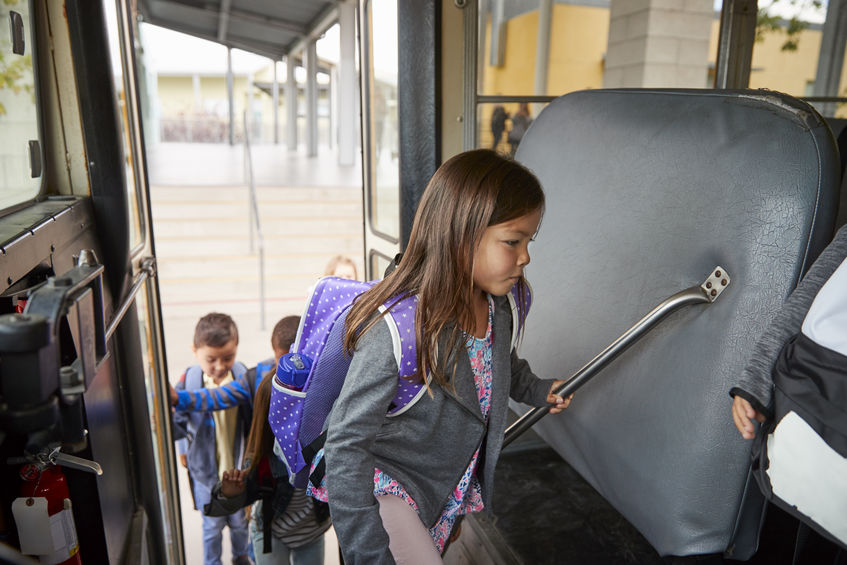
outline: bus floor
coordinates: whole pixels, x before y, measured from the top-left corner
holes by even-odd
[[[491,519],[482,514],[467,518],[463,523],[461,536],[445,554],[445,563],[452,565],[461,563],[602,565],[607,564],[636,564],[643,565],[662,564],[663,560],[634,527],[630,524],[533,431],[529,430],[502,451],[496,471],[493,506],[495,516]],[[479,558],[479,553],[489,553],[484,560]]]

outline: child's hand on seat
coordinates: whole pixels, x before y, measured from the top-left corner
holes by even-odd
[[[765,417],[753,407],[749,401],[738,395],[736,395],[733,400],[732,411],[733,420],[739,432],[744,439],[753,439],[755,435],[755,428],[752,421],[754,419],[760,423],[764,421]]]
[[[572,393],[569,397],[565,398],[555,394],[554,391],[565,383],[565,380],[555,380],[552,385],[546,401],[552,405],[549,411],[550,414],[556,414],[568,407],[574,395]]]
[[[232,469],[224,472],[222,476],[220,493],[225,497],[233,497],[243,493],[246,487],[245,483],[245,479],[248,473],[247,470]]]

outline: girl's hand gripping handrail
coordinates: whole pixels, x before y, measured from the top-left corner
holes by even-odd
[[[574,374],[554,392],[564,398],[568,397],[643,336],[668,315],[682,307],[693,304],[714,302],[730,283],[730,277],[721,266],[714,268],[710,275],[701,285],[688,288],[671,296],[658,305],[593,359]],[[537,407],[527,412],[506,430],[503,445],[505,447],[549,412],[550,405],[543,407]]]

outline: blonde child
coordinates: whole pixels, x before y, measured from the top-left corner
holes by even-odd
[[[524,167],[489,150],[476,150],[457,155],[442,165],[429,183],[418,208],[407,248],[399,267],[355,302],[347,318],[345,345],[353,354],[347,378],[330,416],[326,446],[326,492],[345,563],[440,563],[443,549],[458,516],[491,507],[494,469],[501,449],[507,419],[508,397],[536,406],[552,403],[551,413],[561,412],[570,402],[552,393],[563,381],[540,380],[511,348],[511,312],[505,295],[515,286],[524,289],[523,269],[530,261],[528,246],[538,230],[544,207],[544,194],[536,177]],[[406,293],[418,296],[415,324],[418,347],[418,375],[427,375],[427,394],[399,417],[386,416],[397,387],[398,371],[390,333],[378,308],[392,298]]]
[[[354,261],[348,257],[341,255],[336,255],[327,264],[324,272],[324,276],[332,276],[352,280],[358,280],[358,272]]]

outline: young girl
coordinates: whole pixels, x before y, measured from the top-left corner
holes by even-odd
[[[347,378],[330,417],[325,452],[328,501],[345,563],[441,563],[440,555],[458,516],[490,507],[495,466],[501,449],[507,419],[508,397],[536,406],[552,403],[551,413],[561,412],[570,402],[552,393],[563,381],[540,380],[511,349],[512,317],[506,295],[514,285],[524,289],[523,269],[530,261],[528,246],[538,229],[545,200],[538,180],[524,167],[487,149],[462,153],[443,164],[432,178],[419,205],[407,249],[397,269],[357,300],[348,315],[345,345],[353,354]],[[389,330],[378,307],[399,295],[416,294],[418,300],[415,321],[419,375],[427,375],[427,394],[400,416],[386,417],[397,387],[398,371]]]

